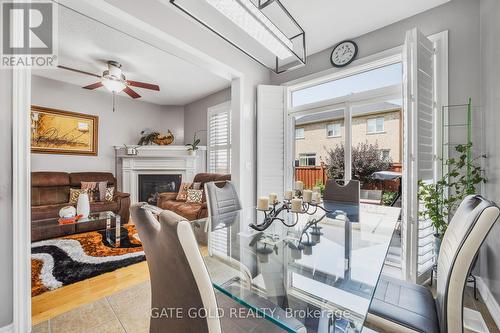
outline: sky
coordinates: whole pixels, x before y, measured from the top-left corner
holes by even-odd
[[[307,88],[293,92],[292,97],[292,102],[294,107],[324,100],[343,96],[355,93],[402,83],[402,63],[397,63],[392,65],[387,66],[348,77]]]

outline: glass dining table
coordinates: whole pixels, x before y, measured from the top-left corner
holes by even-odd
[[[298,214],[284,210],[278,215],[283,221],[277,220],[265,231],[256,231],[249,224],[260,224],[264,218],[264,213],[252,207],[199,220],[192,221],[193,230],[199,241],[206,242],[207,250],[204,259],[214,288],[287,332],[297,332],[297,320],[303,325],[302,332],[361,332],[366,318],[400,212],[399,208],[364,204],[356,205],[337,202],[326,202],[321,205],[327,210],[317,209],[307,214]],[[291,317],[295,324],[291,325]]]

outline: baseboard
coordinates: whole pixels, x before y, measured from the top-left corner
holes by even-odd
[[[13,333],[14,331],[14,326],[12,322],[11,324],[1,327],[0,328],[0,333]]]
[[[496,300],[488,287],[481,277],[476,277],[477,281],[477,287],[490,313],[498,328],[500,328],[500,306]]]

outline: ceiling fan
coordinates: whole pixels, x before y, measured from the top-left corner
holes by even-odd
[[[83,87],[85,89],[93,90],[102,87],[106,88],[113,93],[113,95],[122,91],[134,99],[142,97],[139,94],[129,87],[134,87],[152,90],[156,91],[160,91],[160,87],[158,85],[130,80],[127,80],[121,69],[122,65],[115,61],[107,61],[108,69],[103,71],[102,75],[99,75],[68,67],[60,65],[58,67],[62,69],[96,77],[101,79],[100,81]]]

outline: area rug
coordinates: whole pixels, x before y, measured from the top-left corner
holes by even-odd
[[[32,260],[32,296],[39,295],[50,290],[54,290],[61,287],[125,267],[145,260],[143,249],[134,226],[128,225],[124,227],[128,232],[126,236],[121,238],[121,246],[117,248],[112,247],[106,240],[105,231],[89,232],[36,242],[31,244]]]

